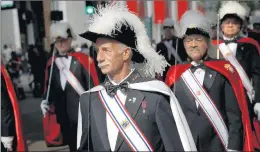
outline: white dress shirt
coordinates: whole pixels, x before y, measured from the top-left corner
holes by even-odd
[[[228,46],[228,47],[234,56],[236,56],[237,47],[237,43],[230,43],[226,45]],[[232,40],[236,38],[237,37],[232,38],[228,38],[224,36],[223,35],[223,39],[226,40]]]
[[[195,76],[201,85],[203,86],[203,83],[205,75],[205,70],[201,68],[197,68],[194,73]],[[190,63],[195,66],[198,66],[199,64],[193,61]],[[199,104],[196,100],[195,102],[196,102],[197,109],[199,105]]]
[[[107,128],[108,138],[111,150],[112,151],[116,150],[115,149],[116,144],[118,135],[118,129],[111,118],[107,112],[106,111],[106,116]],[[123,93],[119,88],[116,93],[122,102],[123,105],[125,105],[126,97],[127,95]],[[121,83],[125,80],[131,75],[134,70],[135,69],[132,69],[128,76],[125,77],[120,83],[116,83],[113,81],[108,77],[110,82],[114,85],[117,85]],[[108,101],[112,101],[113,99],[111,96],[109,100],[108,98]],[[116,104],[115,102],[112,103]]]
[[[68,56],[68,58],[62,57],[60,57],[60,59],[64,66],[66,66],[69,70],[70,68],[70,66],[72,58],[71,56]],[[64,75],[60,69],[59,71],[60,75],[60,79],[61,85],[63,90],[65,90],[66,81],[67,81],[65,76]]]

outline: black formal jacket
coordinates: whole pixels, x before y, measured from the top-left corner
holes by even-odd
[[[237,150],[241,151],[243,148],[243,127],[242,123],[241,112],[233,90],[228,80],[220,73],[208,67],[204,66],[205,71],[205,75],[203,83],[204,88],[213,101],[216,107],[220,113],[228,129],[229,136],[228,141],[228,149]],[[188,122],[190,128],[197,147],[198,151],[224,151],[224,148],[219,138],[210,122],[200,106],[197,109],[196,102],[193,96],[190,91],[185,84],[181,77],[180,77],[175,84],[175,94],[180,104]]]
[[[253,31],[249,31],[248,33],[248,37],[255,39],[259,44],[260,46],[260,33],[255,32]]]
[[[169,101],[164,95],[157,93],[142,91],[137,90],[127,89],[127,96],[125,106],[140,129],[147,138],[151,145],[154,151],[184,151],[177,129],[170,106]],[[91,150],[92,151],[111,151],[111,150],[108,138],[106,119],[106,111],[98,96],[98,92],[94,92],[90,93],[84,93],[80,98],[80,104],[82,119],[82,133],[79,151]],[[116,142],[115,151],[132,151],[120,133],[118,133],[117,141]],[[140,74],[136,70],[124,81],[128,81],[130,83],[134,83],[147,81],[147,78],[142,78]],[[144,99],[147,103],[146,111],[144,114],[141,104]],[[135,102],[130,101],[133,97],[137,98]],[[107,78],[105,82],[108,82]],[[90,133],[87,133],[89,129]]]
[[[71,123],[75,125],[76,123],[77,125],[78,115],[79,96],[78,94],[70,84],[66,80],[65,88],[63,91],[60,80],[60,74],[59,69],[55,63],[54,61],[53,73],[50,91],[49,102],[54,104],[55,108],[55,112],[57,116],[57,122],[60,124],[67,124]],[[72,57],[70,66],[70,70],[80,83],[83,87],[86,91],[87,90],[93,87],[94,85],[92,78],[91,78],[89,73],[77,59],[76,57]],[[52,66],[49,66],[49,72],[47,73],[50,73],[50,67]],[[46,86],[48,86],[48,80],[47,82]],[[43,99],[46,99],[46,95],[45,93],[45,98]]]
[[[254,45],[247,43],[236,42],[242,37],[239,37],[233,41],[238,44],[237,46],[236,57],[240,64],[243,68],[247,74],[248,78],[252,80],[254,89],[255,91],[255,102],[260,102],[260,57],[257,49]],[[220,58],[224,59],[223,58],[222,54],[220,52]],[[230,43],[227,41],[223,41],[227,44]]]
[[[167,67],[166,68],[163,74],[163,81],[165,80],[167,71],[169,70],[170,66],[175,65],[175,58],[172,54],[171,57],[170,61],[168,58],[168,53],[167,48],[164,43],[164,41],[168,41],[167,40],[163,40],[161,42],[157,44],[156,49],[157,52],[165,57],[166,61],[171,65]],[[184,48],[183,39],[178,38],[175,37],[171,39],[172,40],[172,44],[173,48],[178,52],[178,54],[182,61],[186,61],[187,60],[187,56],[186,52]],[[177,51],[176,48],[177,39],[178,39],[178,46]],[[179,64],[179,62],[176,63]],[[169,41],[170,41],[169,39],[168,42]]]

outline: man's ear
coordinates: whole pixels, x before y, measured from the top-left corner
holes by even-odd
[[[123,60],[127,60],[131,59],[131,55],[132,57],[131,53],[132,55],[131,48],[127,47],[125,49],[124,47],[123,54]]]

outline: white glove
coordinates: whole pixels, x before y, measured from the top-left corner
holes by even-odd
[[[260,103],[256,103],[254,107],[254,111],[257,116],[259,122],[260,120]]]
[[[12,150],[13,141],[14,137],[12,136],[8,136],[10,137],[1,137],[1,142],[2,142],[4,147],[8,149],[8,151],[12,151],[13,149]]]
[[[42,101],[40,106],[44,117],[46,116],[46,114],[50,109],[49,104],[47,100],[44,100]]]

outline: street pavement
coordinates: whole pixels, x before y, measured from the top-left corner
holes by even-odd
[[[28,85],[28,79],[27,75],[25,75],[21,77],[22,83],[22,85],[26,93],[26,99],[19,102],[20,111],[22,116],[23,129],[25,137],[27,140],[29,151],[69,151],[68,147],[67,146],[59,147],[52,147],[50,148],[46,146],[43,135],[42,118],[42,113],[40,107],[41,98],[34,98]]]

